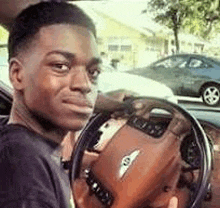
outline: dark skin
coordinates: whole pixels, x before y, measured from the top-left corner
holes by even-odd
[[[81,130],[85,125],[93,111],[97,95],[97,88],[96,81],[99,71],[99,62],[96,42],[94,36],[85,28],[73,25],[63,25],[53,25],[41,28],[36,39],[27,50],[10,60],[10,77],[14,90],[14,100],[10,117],[9,123],[17,123],[23,125],[45,137],[61,143],[69,131],[75,132]]]

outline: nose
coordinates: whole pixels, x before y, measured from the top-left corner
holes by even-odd
[[[78,90],[85,94],[91,92],[92,86],[92,84],[90,80],[87,72],[86,67],[79,66],[74,69],[73,70],[72,75],[71,73],[70,88],[72,90]]]

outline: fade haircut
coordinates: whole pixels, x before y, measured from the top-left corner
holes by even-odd
[[[86,14],[80,8],[75,5],[63,2],[42,2],[37,4],[30,6],[24,10],[18,15],[13,24],[10,31],[8,42],[9,59],[18,56],[19,52],[23,51],[28,48],[28,47],[34,39],[37,34],[42,27],[51,25],[56,24],[68,24],[77,25],[85,27],[92,32],[96,39],[96,29],[94,24],[91,18]]]

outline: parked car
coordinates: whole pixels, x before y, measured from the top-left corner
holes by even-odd
[[[215,106],[219,105],[220,101],[220,60],[215,59],[201,55],[197,54],[177,54],[159,60],[153,63],[146,67],[132,70],[127,73],[143,76],[157,81],[166,85],[172,89],[175,95],[185,96],[198,97],[202,96],[203,102],[207,105],[211,106]]]
[[[102,72],[99,77],[98,83],[98,87],[101,92],[105,93],[109,93],[117,91],[125,91],[131,94],[131,95],[140,96],[148,96],[157,98],[161,98],[177,104],[178,102],[171,89],[165,85],[151,79],[142,76],[130,74],[123,72]]]

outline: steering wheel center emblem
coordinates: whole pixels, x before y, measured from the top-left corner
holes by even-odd
[[[132,165],[133,161],[136,159],[139,154],[140,151],[138,150],[136,150],[131,153],[131,154],[124,157],[121,162],[119,172],[119,178],[123,177],[123,175],[127,172],[128,168]]]
[[[123,166],[129,166],[131,162],[131,160],[129,156],[125,156],[127,157],[123,158],[122,163]]]

